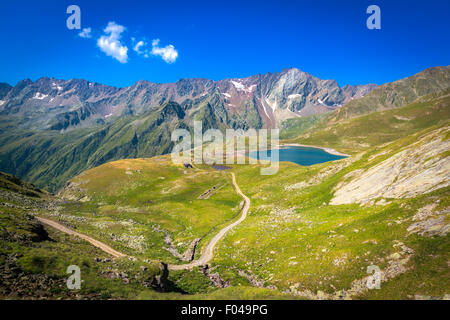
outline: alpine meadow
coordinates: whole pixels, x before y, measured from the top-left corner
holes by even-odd
[[[0,55],[0,125],[0,299],[5,300],[190,300],[174,307],[174,314],[216,317],[221,313],[261,316],[271,312],[260,300],[364,300],[449,300],[450,292],[450,79],[448,27],[442,27],[439,17],[448,13],[448,4],[413,2],[404,15],[425,17],[422,26],[405,26],[401,5],[383,1],[370,6],[357,0],[339,4],[330,0],[262,5],[251,1],[241,4],[229,3],[237,12],[216,3],[178,3],[171,9],[160,1],[113,3],[79,1],[72,6],[44,1],[39,5],[27,2],[31,10],[43,14],[32,29],[28,12],[21,18],[24,28],[10,18],[22,9],[16,4],[8,4],[0,15],[0,39],[3,45]],[[237,306],[201,305],[202,300],[258,300],[256,304],[240,310]],[[174,161],[183,142],[185,156],[181,162]]]

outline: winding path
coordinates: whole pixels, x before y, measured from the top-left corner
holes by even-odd
[[[176,265],[168,265],[169,270],[185,270],[204,265],[208,263],[213,257],[214,249],[216,245],[228,231],[246,219],[248,211],[250,207],[250,200],[247,196],[243,194],[236,182],[235,174],[231,171],[232,178],[232,182],[237,194],[238,194],[244,199],[244,206],[240,218],[234,222],[220,230],[210,241],[199,259],[186,264]],[[61,232],[78,237],[87,241],[111,255],[118,258],[125,257],[126,255],[115,250],[109,246],[88,236],[70,229],[59,223],[52,220],[40,217],[35,218],[42,223],[52,227]]]
[[[244,205],[241,216],[238,220],[225,227],[218,232],[211,240],[204,251],[201,255],[200,258],[187,264],[177,265],[168,265],[169,270],[181,270],[192,269],[192,268],[207,264],[213,257],[214,249],[219,240],[231,229],[246,219],[248,211],[250,207],[250,199],[244,194],[242,192],[236,182],[235,174],[231,171],[233,185],[237,193],[242,197],[244,201]]]
[[[64,233],[78,237],[85,240],[89,242],[96,247],[113,256],[118,258],[125,257],[126,255],[115,250],[109,246],[105,244],[86,235],[79,233],[68,228],[59,223],[55,222],[55,221],[40,217],[36,217],[36,219],[42,223],[50,226]]]

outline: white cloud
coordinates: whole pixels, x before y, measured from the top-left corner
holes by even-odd
[[[152,41],[152,47],[151,54],[154,55],[161,56],[163,60],[167,62],[167,63],[171,63],[175,62],[178,56],[178,52],[177,51],[173,45],[168,45],[164,47],[159,47],[159,45],[160,40],[156,39]]]
[[[107,26],[104,30],[105,35],[102,35],[97,41],[97,45],[105,54],[114,58],[122,63],[127,63],[128,59],[128,47],[124,45],[120,42],[121,34],[125,31],[125,27],[117,24],[114,22],[109,22]]]
[[[149,57],[148,52],[149,51],[145,48],[147,45],[147,43],[141,40],[142,41],[137,42],[134,47],[133,50],[139,55],[141,55],[147,58]],[[135,40],[133,37],[132,39],[133,43]]]
[[[145,51],[141,51],[141,47],[143,47],[147,44],[145,42],[141,40],[142,41],[137,42],[133,49],[135,51],[139,54],[145,53],[143,52]]]
[[[85,38],[90,38],[92,37],[91,32],[92,31],[90,27],[88,28],[83,28],[83,29],[79,34],[80,37]]]

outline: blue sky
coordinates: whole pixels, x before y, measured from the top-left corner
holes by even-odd
[[[289,67],[296,67],[323,79],[336,79],[340,85],[364,83],[385,83],[409,76],[429,67],[450,64],[450,28],[448,24],[450,0],[431,0],[423,1],[401,0],[381,1],[377,0],[255,1],[214,0],[200,1],[111,0],[107,1],[58,0],[20,1],[0,1],[0,82],[7,82],[13,85],[23,78],[35,79],[46,76],[64,79],[82,78],[101,83],[123,87],[143,79],[155,82],[174,82],[181,78],[203,77],[216,80],[233,77],[244,77],[260,73],[276,72]],[[68,30],[66,26],[66,7],[76,3],[81,9],[81,28],[91,28],[90,38],[81,38],[78,30]],[[381,30],[367,30],[366,25],[366,7],[376,3],[381,9]],[[117,48],[127,48],[126,58],[104,53],[117,40]],[[148,45],[139,47],[140,54],[133,50],[137,42],[142,40]],[[105,42],[102,50],[97,43],[102,35]],[[110,33],[104,31],[110,21],[116,24],[111,24]],[[154,39],[161,39],[157,45],[151,46]],[[166,52],[166,62],[162,56]]]

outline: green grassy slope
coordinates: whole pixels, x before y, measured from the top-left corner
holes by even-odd
[[[229,234],[219,246],[213,264],[224,278],[230,280],[236,285],[245,281],[239,274],[238,270],[252,274],[267,286],[276,286],[279,290],[314,298],[329,298],[346,297],[361,298],[408,299],[420,295],[442,298],[449,290],[448,283],[449,235],[437,236],[410,234],[407,229],[415,222],[413,218],[421,208],[431,205],[435,206],[433,218],[439,217],[439,212],[447,212],[449,204],[449,187],[444,188],[409,199],[389,199],[387,203],[362,206],[355,204],[333,206],[328,204],[333,196],[334,189],[339,183],[348,179],[346,175],[357,170],[367,170],[394,155],[428,133],[429,129],[418,134],[400,139],[389,145],[370,148],[357,157],[309,167],[300,167],[294,164],[283,163],[278,174],[273,176],[260,176],[256,166],[234,166],[239,186],[252,200],[249,218]],[[348,293],[358,280],[367,276],[366,268],[371,264],[378,266],[384,271],[395,269],[403,270],[390,280],[382,283],[381,290],[356,290],[352,296]],[[449,223],[450,217],[446,213],[442,227]]]
[[[449,201],[449,186],[411,198],[375,199],[371,205],[348,204],[344,205],[329,205],[337,186],[350,179],[350,173],[375,167],[425,137],[449,139],[448,131],[436,131],[437,127],[446,128],[449,123],[436,121],[418,131],[427,124],[416,124],[408,133],[390,143],[373,141],[373,145],[347,159],[306,167],[283,162],[277,175],[261,177],[259,165],[233,165],[239,187],[252,201],[248,218],[219,242],[211,265],[214,271],[231,284],[230,288],[217,290],[199,270],[172,272],[169,277],[180,289],[196,298],[313,298],[331,298],[408,299],[423,296],[441,298],[448,293],[448,235],[439,235],[411,233],[408,229],[414,224],[417,213],[428,206],[433,206],[432,220],[448,211]],[[125,160],[110,163],[86,172],[73,180],[63,193],[64,197],[72,197],[83,202],[66,205],[61,218],[75,225],[81,230],[110,244],[115,247],[143,258],[155,258],[182,263],[169,254],[159,232],[148,231],[155,222],[168,231],[181,253],[187,248],[186,244],[209,228],[226,224],[235,211],[240,200],[229,186],[224,186],[208,199],[197,199],[199,195],[216,183],[229,182],[225,174],[205,168],[187,169],[172,165],[167,156],[148,159]],[[369,265],[377,265],[386,275],[379,290],[367,290],[365,284]],[[111,240],[111,233],[118,235],[143,235],[153,246],[143,251],[122,240]],[[402,116],[414,114],[416,105],[397,110]],[[449,223],[449,216],[445,213],[440,228]],[[429,113],[440,113],[441,108],[431,108]],[[127,226],[127,222],[138,221],[139,225]],[[150,294],[142,294],[140,298],[155,298]],[[108,230],[101,229],[102,223],[107,223]],[[445,153],[435,157],[449,157]]]
[[[248,218],[219,242],[212,265],[213,270],[231,284],[231,288],[217,290],[199,270],[171,272],[170,279],[185,292],[198,297],[231,297],[235,294],[240,297],[293,298],[380,298],[409,299],[418,296],[429,296],[441,298],[448,293],[448,235],[412,234],[408,230],[416,221],[414,217],[424,207],[433,206],[432,220],[448,208],[449,188],[445,187],[426,194],[404,199],[376,199],[369,205],[350,204],[342,205],[329,205],[337,186],[352,179],[350,174],[375,167],[425,137],[449,139],[448,132],[435,130],[449,127],[448,96],[438,95],[404,107],[377,112],[336,124],[330,128],[310,131],[300,139],[289,141],[331,147],[351,153],[352,158],[306,167],[283,162],[277,175],[271,176],[260,176],[260,165],[233,165],[240,188],[252,201]],[[149,159],[123,160],[106,164],[77,176],[60,194],[74,202],[64,205],[62,218],[84,232],[128,253],[144,259],[159,259],[175,263],[183,263],[167,251],[163,233],[151,228],[158,225],[169,233],[179,253],[184,253],[193,239],[206,235],[199,248],[203,248],[211,236],[235,216],[240,201],[230,185],[228,176],[205,166],[193,169],[174,166],[168,156]],[[377,265],[387,274],[380,291],[366,290],[364,283],[369,265]],[[219,186],[218,190],[209,199],[198,199],[199,195],[213,186]],[[448,223],[449,215],[444,215],[444,223]],[[435,157],[449,157],[444,153]]]
[[[235,192],[231,185],[231,179],[226,173],[214,170],[208,166],[192,169],[186,169],[172,164],[168,156],[149,159],[139,159],[115,161],[87,171],[73,179],[58,195],[66,200],[56,207],[39,213],[104,242],[116,249],[137,258],[137,260],[125,260],[119,266],[130,274],[139,274],[139,267],[151,261],[159,260],[172,263],[186,263],[167,251],[168,245],[164,241],[165,233],[160,231],[168,231],[177,251],[183,254],[193,239],[206,236],[199,244],[198,252],[220,228],[228,223],[238,215],[241,198]],[[266,288],[256,288],[244,283],[238,287],[218,289],[211,282],[198,268],[188,271],[170,272],[169,280],[175,290],[185,293],[160,293],[140,287],[139,283],[129,286],[106,284],[99,274],[102,270],[114,268],[107,262],[99,266],[90,262],[89,253],[81,262],[90,266],[89,276],[90,286],[84,292],[101,292],[101,297],[114,297],[148,299],[292,299],[297,297]],[[66,257],[53,245],[51,254],[45,250],[31,250],[32,257],[26,260],[57,260],[62,269]],[[64,239],[57,245],[65,247],[71,245],[77,250],[96,253],[96,257],[104,258],[105,254],[81,241],[69,241],[70,237],[58,235]],[[54,266],[39,269],[38,272],[54,274]],[[202,199],[198,197],[215,187],[208,196]]]
[[[347,153],[353,153],[361,151],[371,147],[391,142],[395,140],[415,133],[426,128],[437,126],[447,123],[450,117],[450,98],[448,95],[450,91],[446,91],[445,94],[428,96],[425,102],[416,102],[403,107],[389,110],[375,112],[370,114],[331,124],[319,124],[309,131],[305,132],[298,137],[293,139],[287,139],[285,142],[317,145],[334,148]]]
[[[69,218],[76,216],[80,218],[73,222],[84,232],[94,235],[128,254],[144,258],[160,259],[174,264],[180,260],[163,248],[168,246],[164,242],[165,232],[169,233],[174,244],[180,253],[184,253],[195,239],[211,236],[215,227],[230,220],[239,213],[238,207],[241,200],[232,187],[230,177],[224,173],[209,168],[201,169],[186,169],[171,163],[170,156],[147,159],[122,160],[109,163],[87,171],[72,180],[70,185],[61,192],[62,196],[67,199],[84,201],[67,204],[64,209]],[[205,191],[216,187],[209,197],[204,199],[199,198]],[[199,245],[206,244],[206,237]]]
[[[305,117],[289,119],[281,123],[280,134],[280,139],[292,139],[297,137],[304,132],[313,127],[326,115],[324,114],[320,115],[314,115]]]
[[[44,227],[35,219],[33,215],[42,215],[52,207],[51,203],[52,199],[46,194],[28,184],[8,175],[0,174],[0,298],[48,298],[52,299],[65,298],[99,299],[116,298],[136,298],[141,292],[149,295],[154,294],[154,290],[144,287],[143,282],[153,280],[154,276],[160,274],[158,264],[150,261],[136,263],[126,258],[112,260],[107,254],[83,240],[57,232],[51,228]],[[80,290],[69,290],[66,285],[66,281],[69,275],[65,272],[70,265],[80,266],[82,285]],[[130,283],[126,285],[122,279],[108,277],[103,273],[108,270],[127,273]],[[141,270],[141,266],[148,267],[145,271]],[[107,260],[100,263],[94,259]],[[10,183],[2,183],[6,179]]]
[[[143,288],[137,282],[125,287],[116,279],[105,280],[98,275],[107,268],[124,269],[139,277],[139,267],[144,261],[156,275],[154,260],[160,260],[171,263],[184,263],[172,251],[182,254],[192,247],[193,240],[201,239],[196,251],[196,257],[215,233],[238,216],[241,199],[232,188],[229,174],[204,166],[188,169],[173,164],[168,155],[148,159],[129,159],[110,162],[84,172],[72,179],[58,195],[65,200],[49,208],[42,204],[49,196],[24,183],[0,175],[0,188],[7,188],[9,193],[0,193],[8,205],[1,207],[3,235],[23,234],[24,243],[17,246],[10,240],[2,240],[3,259],[18,252],[22,255],[17,263],[27,272],[47,273],[62,278],[65,265],[72,260],[83,265],[89,282],[84,293],[100,292],[103,297],[117,297],[150,299],[217,298],[276,299],[293,298],[330,299],[334,298],[373,299],[411,299],[423,297],[443,298],[449,295],[449,218],[450,187],[446,186],[406,197],[390,196],[389,190],[398,182],[405,190],[415,185],[398,177],[419,163],[424,165],[409,174],[423,176],[428,185],[448,175],[450,102],[448,89],[443,90],[441,84],[449,81],[444,77],[428,88],[429,81],[419,77],[386,87],[395,89],[385,99],[396,97],[386,108],[369,108],[360,114],[352,112],[341,119],[334,113],[322,117],[297,119],[285,124],[282,136],[289,142],[331,147],[352,155],[346,159],[305,167],[290,163],[281,163],[279,173],[271,176],[260,176],[260,165],[233,165],[232,169],[242,192],[252,200],[248,218],[228,233],[218,244],[210,268],[232,287],[218,289],[198,270],[170,272],[169,279],[182,294],[173,292],[162,294]],[[56,243],[41,238],[25,213],[30,208],[36,213],[52,218],[108,244],[120,251],[138,258],[99,266],[89,261],[103,253],[85,243],[48,231]],[[374,184],[387,175],[396,177],[391,185],[367,202],[331,205],[339,190],[371,170],[375,172]],[[158,121],[152,114],[143,123],[135,119],[127,126],[118,126],[117,136],[112,135],[113,146],[100,146],[96,158],[115,150],[120,157],[122,142],[135,140],[134,128],[138,128],[138,138],[145,135],[140,130]],[[380,290],[369,290],[366,285],[367,268],[375,264],[384,272]],[[415,150],[420,156],[430,141],[437,141],[438,146],[448,150],[424,159],[402,156],[404,151]],[[440,174],[430,176],[424,169],[432,163],[440,163]],[[208,115],[206,108],[196,115],[201,118]],[[361,193],[372,185],[360,185]],[[30,241],[39,241],[39,245],[29,245]],[[171,125],[179,125],[175,117]],[[383,104],[388,100],[376,100]]]

